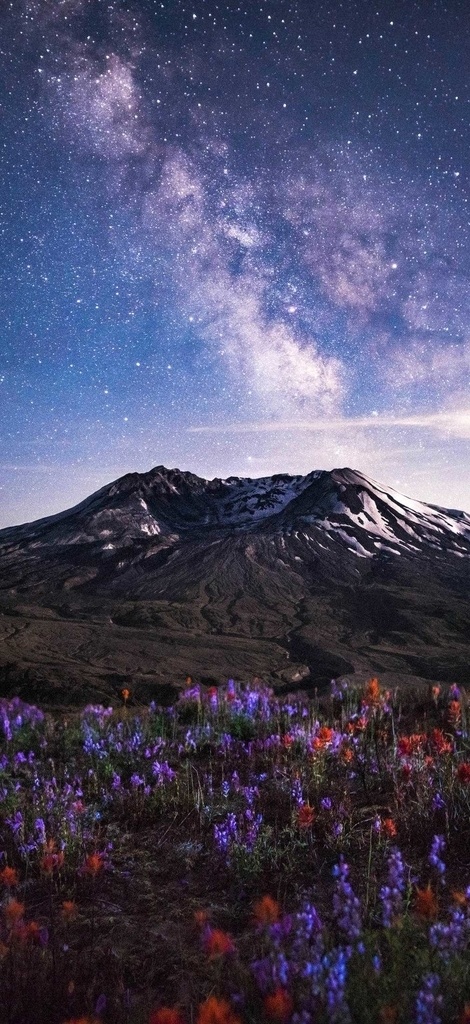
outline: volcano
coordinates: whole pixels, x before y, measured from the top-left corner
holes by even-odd
[[[375,672],[391,683],[465,681],[469,654],[470,515],[411,499],[353,470],[314,471],[305,476],[277,475],[254,480],[236,477],[206,480],[189,473],[159,466],[143,474],[128,474],[104,487],[73,508],[45,519],[0,531],[0,629],[3,634],[0,662],[4,690],[54,692],[58,700],[72,699],[80,679],[87,690],[109,694],[122,683],[149,693],[152,687],[170,686],[188,672],[218,681],[227,674],[242,677],[255,674],[278,686],[324,687],[332,676]]]

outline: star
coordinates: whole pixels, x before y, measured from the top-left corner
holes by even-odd
[[[433,503],[470,508],[469,410],[470,406],[470,241],[468,175],[462,156],[469,144],[466,12],[457,5],[403,8],[394,1],[386,13],[362,0],[355,5],[321,2],[313,19],[309,0],[281,0],[276,4],[168,4],[90,5],[78,0],[57,4],[20,0],[0,10],[4,81],[0,189],[4,270],[0,356],[2,462],[6,496],[0,526],[57,512],[118,475],[171,461],[206,477],[244,472],[250,447],[253,471],[302,473],[335,466],[338,459],[379,479],[400,479],[406,492]]]

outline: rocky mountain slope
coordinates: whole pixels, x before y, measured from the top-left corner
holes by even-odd
[[[101,489],[79,505],[56,516],[0,532],[0,665],[5,689],[32,688],[64,700],[80,687],[107,694],[126,682],[145,695],[156,685],[179,683],[186,672],[213,677],[262,675],[277,685],[324,686],[332,675],[377,672],[390,681],[432,680],[465,681],[470,643],[470,515],[413,500],[352,470],[315,471],[304,477],[281,475],[255,480],[235,478],[209,480],[160,466],[144,474],[129,474]]]

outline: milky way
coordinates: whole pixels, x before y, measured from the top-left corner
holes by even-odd
[[[350,465],[415,497],[453,507],[470,508],[470,282],[469,165],[470,81],[467,73],[470,21],[463,2],[315,2],[307,0],[108,2],[93,0],[12,0],[0,13],[0,57],[3,73],[0,201],[2,258],[1,425],[2,526],[46,515],[76,502],[115,476],[163,463],[207,476],[256,476]]]

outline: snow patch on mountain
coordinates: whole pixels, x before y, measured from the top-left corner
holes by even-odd
[[[269,477],[256,480],[248,480],[241,478],[231,478],[221,481],[221,485],[230,487],[230,493],[220,499],[217,520],[228,525],[233,523],[237,525],[243,522],[252,522],[264,519],[281,511],[308,486],[309,478],[299,476],[283,478]]]

